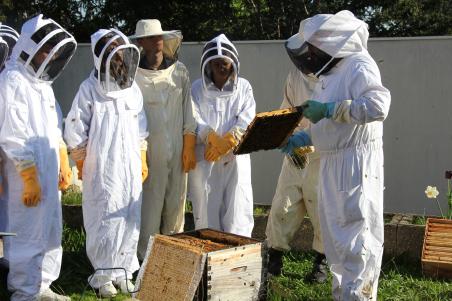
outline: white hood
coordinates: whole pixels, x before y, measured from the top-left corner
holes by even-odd
[[[23,24],[20,36],[15,44],[10,61],[12,64],[17,63],[22,64],[31,75],[37,79],[50,82],[57,78],[70,60],[75,52],[77,44],[72,35],[70,34],[57,23],[51,19],[45,18],[41,15],[34,17]],[[38,66],[34,66],[33,60],[41,48],[49,44],[52,47],[44,61]]]
[[[344,10],[334,14],[319,14],[304,20],[300,23],[300,28],[299,32],[288,40],[288,47],[294,49],[298,48],[306,41],[335,58],[339,58],[348,56],[354,53],[358,53],[367,49],[367,42],[369,35],[366,23],[358,19],[350,11]]]
[[[221,34],[205,44],[201,59],[201,70],[202,82],[204,90],[207,94],[217,94],[213,96],[227,96],[233,94],[236,90],[240,66],[238,52],[234,45],[232,43],[224,34]],[[218,58],[226,59],[231,62],[233,66],[234,71],[220,92],[214,85],[211,79],[211,71],[209,65],[210,61]]]
[[[16,30],[6,25],[0,23],[0,38],[1,38],[8,44],[9,50],[8,56],[10,56],[13,49],[19,37],[19,35]]]
[[[109,94],[125,90],[131,87],[135,79],[137,69],[140,57],[138,48],[130,42],[128,38],[121,32],[115,29],[100,29],[91,36],[91,47],[94,59],[95,73],[98,85],[102,92],[109,96],[114,96]]]

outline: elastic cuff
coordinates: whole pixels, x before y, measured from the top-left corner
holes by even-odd
[[[337,122],[344,123],[350,123],[352,122],[350,113],[350,109],[352,101],[353,100],[342,100],[344,101],[336,102],[335,104],[333,112],[331,119]]]
[[[147,151],[148,145],[148,143],[146,139],[142,139],[144,140],[141,140],[140,145],[140,150],[143,151]]]
[[[20,161],[15,164],[16,169],[19,173],[31,167],[35,166],[35,162],[31,160],[22,160],[24,161]]]
[[[236,127],[232,128],[230,132],[233,136],[236,141],[239,142],[243,136],[245,132],[245,130],[239,127]]]

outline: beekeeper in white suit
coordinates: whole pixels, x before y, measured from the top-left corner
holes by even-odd
[[[69,186],[71,174],[65,145],[62,142],[61,131],[58,127],[58,121],[55,98],[51,85],[54,79],[60,74],[75,52],[76,42],[72,36],[54,21],[39,15],[24,23],[20,36],[7,63],[5,70],[0,74],[0,146],[4,152],[5,192],[8,219],[6,230],[18,234],[5,240],[5,258],[9,261],[8,288],[12,293],[11,300],[69,300],[69,298],[54,293],[49,288],[52,282],[58,278],[61,266],[62,250],[61,246],[62,220],[59,188],[63,189]]]
[[[195,167],[196,162],[194,153],[196,124],[193,117],[192,102],[190,94],[190,83],[188,71],[184,64],[177,59],[182,39],[181,31],[163,31],[159,20],[154,19],[138,20],[135,35],[130,38],[135,40],[143,50],[136,80],[143,94],[144,106],[149,125],[148,153],[149,163],[149,179],[143,184],[143,196],[141,230],[138,251],[139,258],[144,259],[150,235],[158,234],[171,234],[183,231],[187,180],[187,172]]]
[[[286,47],[289,55],[294,63],[306,74],[313,74],[319,78],[320,83],[316,87],[311,100],[305,102],[304,116],[313,123],[310,129],[298,132],[290,138],[283,151],[291,154],[294,148],[312,144],[321,155],[319,185],[319,211],[322,233],[326,255],[333,277],[333,296],[335,300],[376,300],[379,275],[383,250],[383,147],[382,143],[383,121],[388,113],[391,99],[389,91],[382,85],[378,66],[367,51],[368,32],[366,23],[358,19],[350,11],[342,11],[334,15],[324,14],[307,19],[301,31],[288,40]]]
[[[321,283],[327,280],[327,269],[322,240],[319,220],[317,196],[320,156],[317,152],[312,152],[312,146],[303,150],[305,158],[298,158],[301,162],[295,161],[288,156],[284,158],[267,224],[266,233],[267,243],[269,247],[269,255],[268,272],[274,275],[280,275],[283,266],[282,257],[284,251],[290,250],[290,244],[300,226],[306,214],[308,214],[314,232],[312,247],[316,254],[312,271],[309,276],[309,280]],[[298,68],[293,67],[286,78],[283,101],[281,105],[282,109],[298,106],[311,97],[318,80],[315,76],[303,74]],[[310,121],[304,118],[296,131],[309,127]]]
[[[0,232],[4,232],[5,230],[7,217],[6,210],[6,202],[4,201],[3,194],[3,174],[4,173],[0,172]],[[7,39],[3,39],[3,34],[2,30],[4,25],[3,26],[0,22],[0,72],[4,69],[4,65],[9,55],[11,49],[9,45],[6,40]],[[0,159],[0,171],[2,166],[1,157]],[[2,259],[0,259],[0,264],[2,264]]]
[[[237,50],[223,33],[205,44],[201,59],[201,73],[202,77],[193,83],[192,92],[195,109],[195,116],[198,124],[196,152],[197,166],[189,175],[189,198],[192,202],[196,229],[209,227],[214,229],[250,237],[254,225],[253,214],[253,198],[251,180],[251,164],[249,155],[235,155],[231,152],[240,140],[247,127],[255,115],[255,102],[251,85],[246,79],[239,77],[239,59]]]
[[[139,60],[139,50],[120,31],[113,29],[100,29],[90,37],[95,68],[90,75],[81,85],[66,120],[65,137],[73,159],[77,164],[82,175],[83,185],[83,209],[87,254],[95,269],[122,268],[126,270],[127,275],[121,270],[108,270],[98,271],[91,276],[90,284],[97,289],[102,297],[114,297],[117,293],[116,286],[124,293],[135,290],[130,280],[132,275],[139,267],[137,256],[137,246],[139,235],[142,183],[147,177],[146,151],[147,125],[141,92],[134,80]]]

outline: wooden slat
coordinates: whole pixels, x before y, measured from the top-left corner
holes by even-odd
[[[424,256],[426,259],[442,261],[444,262],[448,262],[452,261],[452,256],[438,256],[426,255]]]
[[[435,232],[430,231],[428,232],[429,236],[434,237],[451,238],[452,238],[452,233],[438,232],[439,231]]]
[[[207,264],[208,286],[208,290],[209,300],[257,300],[259,292],[263,284],[264,279],[262,279],[263,272],[262,245],[259,243],[229,249],[212,252],[208,254]]]
[[[434,246],[430,245],[426,245],[425,247],[425,251],[435,251],[444,252],[448,252],[452,253],[452,249],[451,248],[443,247]]]
[[[220,263],[225,260],[233,260],[251,254],[261,257],[262,253],[262,248],[261,244],[256,244],[252,245],[244,246],[223,250],[217,251],[209,253],[208,258],[209,262],[213,264]]]
[[[435,256],[447,256],[452,257],[452,252],[444,252],[427,250],[425,252],[426,255]]]
[[[425,234],[422,255],[422,267],[424,274],[435,277],[441,277],[452,278],[452,221],[444,219],[434,219],[428,218],[425,230]]]

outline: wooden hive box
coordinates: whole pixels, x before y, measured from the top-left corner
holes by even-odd
[[[422,265],[423,273],[428,276],[442,278],[447,278],[452,279],[452,220],[432,218],[428,218],[426,223],[424,240],[422,254]]]
[[[156,235],[149,256],[143,264],[148,266],[140,271],[140,290],[135,296],[142,301],[185,300],[189,301],[194,300],[198,301],[205,300],[232,300],[236,301],[245,300],[264,300],[266,281],[266,249],[260,241],[249,238],[210,229],[201,229],[168,236]]]

